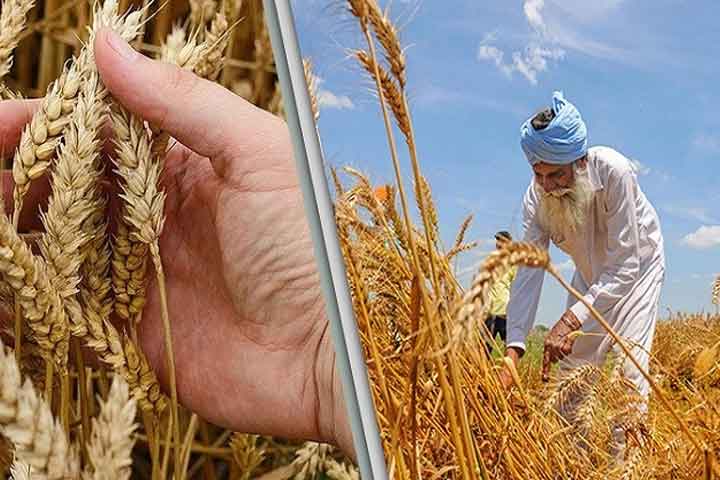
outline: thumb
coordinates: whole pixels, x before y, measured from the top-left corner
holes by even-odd
[[[217,174],[224,177],[244,171],[241,159],[255,158],[259,153],[265,157],[272,157],[273,148],[282,148],[287,141],[287,128],[277,128],[284,122],[273,115],[258,108],[214,82],[204,80],[190,72],[168,63],[152,60],[135,51],[131,46],[110,29],[103,29],[97,34],[94,45],[97,67],[104,83],[115,99],[131,112],[170,134],[181,143],[195,152],[210,159]],[[268,164],[263,157],[263,165]]]

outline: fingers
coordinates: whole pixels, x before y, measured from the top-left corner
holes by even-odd
[[[201,79],[190,72],[167,63],[151,60],[132,49],[124,40],[108,29],[103,29],[97,36],[95,43],[96,62],[104,83],[116,99],[132,112],[167,132],[188,148],[203,156],[210,158],[217,174],[221,176],[242,175],[232,163],[239,158],[246,158],[266,153],[276,147],[282,147],[289,151],[289,141],[285,138],[278,138],[278,127],[284,124],[280,119],[258,108],[215,83]]]
[[[39,107],[41,99],[34,99],[32,100],[8,100],[0,102],[0,157],[5,158],[11,157],[19,142],[23,128],[30,122],[34,113]]]

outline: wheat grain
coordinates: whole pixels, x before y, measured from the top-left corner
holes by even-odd
[[[87,480],[99,480],[112,479],[125,480],[130,478],[132,461],[131,454],[134,443],[133,434],[137,426],[134,421],[136,410],[135,400],[130,399],[128,385],[117,375],[113,381],[107,400],[103,402],[100,398],[101,408],[99,416],[93,420],[92,432],[88,445],[88,450],[90,462],[83,473],[83,478]]]
[[[718,275],[718,276],[715,280],[712,287],[712,303],[715,305],[720,305],[720,275]]]

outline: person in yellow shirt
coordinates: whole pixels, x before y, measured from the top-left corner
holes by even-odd
[[[489,310],[489,315],[485,322],[486,327],[490,333],[490,338],[487,342],[487,350],[488,354],[492,353],[494,340],[497,334],[504,343],[506,340],[506,327],[507,319],[506,312],[509,299],[511,286],[517,271],[517,267],[512,267],[504,276],[494,283],[490,291]],[[500,231],[495,234],[496,248],[500,249],[505,242],[513,241],[510,233],[506,231]]]

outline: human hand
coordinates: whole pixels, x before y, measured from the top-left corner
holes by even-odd
[[[95,57],[102,80],[116,100],[132,112],[171,134],[179,142],[168,153],[161,182],[167,195],[165,206],[166,220],[160,242],[172,328],[178,393],[181,403],[208,421],[238,431],[337,443],[348,455],[355,456],[339,378],[335,374],[335,358],[288,130],[283,120],[254,106],[216,84],[200,79],[187,71],[143,57],[106,29],[95,39]],[[162,382],[167,385],[162,323],[157,285],[151,280],[139,333],[139,341]],[[4,102],[0,104],[0,143],[9,154],[37,102]],[[47,198],[47,179],[32,183],[20,224],[37,226],[37,206]]]
[[[576,338],[573,332],[579,331],[582,326],[580,322],[571,310],[567,310],[561,317],[548,333],[545,339],[544,346],[542,374],[542,380],[546,383],[549,379],[550,369],[553,363],[563,359],[572,352],[572,347]]]

